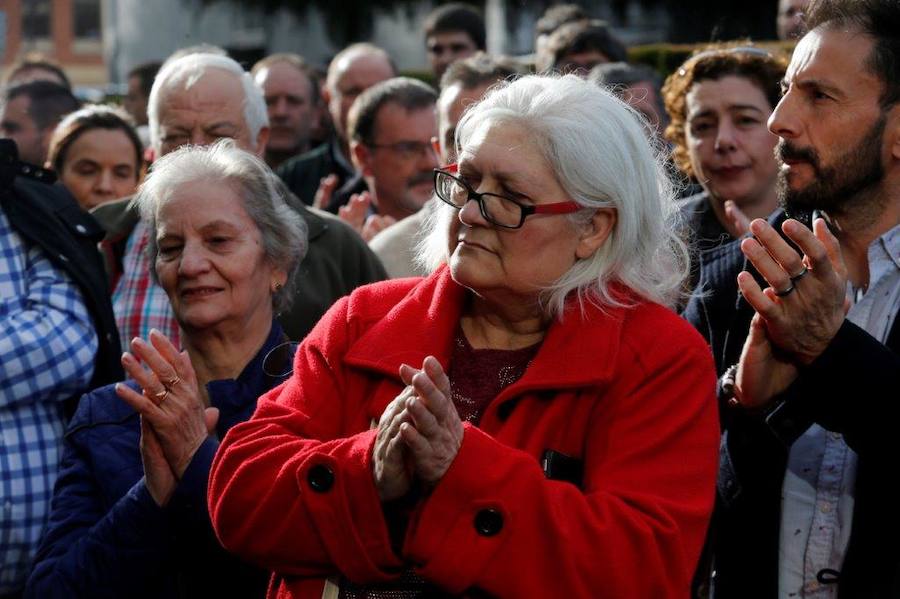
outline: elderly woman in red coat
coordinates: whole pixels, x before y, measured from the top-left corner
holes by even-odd
[[[216,456],[209,484],[210,514],[221,543],[228,549],[273,571],[270,597],[381,597],[400,590],[404,597],[462,596],[659,598],[687,596],[713,504],[719,438],[710,352],[694,330],[670,311],[686,274],[685,249],[674,234],[672,188],[636,114],[608,93],[576,77],[530,77],[496,88],[464,115],[457,130],[458,163],[435,171],[437,206],[421,255],[436,269],[428,278],[396,280],[364,287],[338,302],[298,348],[292,379],[261,398],[254,418],[231,429]]]

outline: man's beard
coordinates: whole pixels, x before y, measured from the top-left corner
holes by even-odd
[[[886,123],[886,115],[882,114],[856,146],[836,157],[832,166],[823,167],[817,152],[811,148],[797,148],[782,138],[776,148],[776,157],[780,160],[797,159],[806,161],[813,170],[814,179],[802,189],[791,189],[787,181],[788,176],[785,170],[779,170],[776,188],[780,204],[790,216],[803,211],[819,210],[826,213],[845,212],[851,205],[864,203],[876,193],[885,174],[882,159],[883,135]]]

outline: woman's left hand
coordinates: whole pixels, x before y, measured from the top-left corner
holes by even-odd
[[[116,390],[120,398],[141,414],[152,428],[174,475],[180,479],[200,445],[215,429],[215,424],[218,418],[218,409],[206,407],[199,391],[195,373],[186,352],[179,353],[167,338],[156,330],[150,333],[150,343],[138,338],[132,341],[133,354],[123,353],[122,362],[127,374],[143,388],[143,395],[124,385],[117,385]],[[149,368],[143,368],[137,358]]]
[[[416,395],[406,399],[406,408],[413,422],[400,425],[399,434],[410,451],[417,477],[423,482],[432,486],[439,482],[455,459],[463,440],[464,428],[451,399],[450,382],[436,358],[429,356],[424,361],[422,371],[404,364],[400,370],[401,379],[416,390]]]

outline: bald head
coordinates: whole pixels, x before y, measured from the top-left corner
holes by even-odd
[[[339,137],[345,144],[347,139],[347,115],[354,100],[364,91],[375,84],[395,76],[396,70],[388,54],[382,49],[371,44],[361,43],[352,45],[336,55],[329,66],[324,93],[329,112]]]

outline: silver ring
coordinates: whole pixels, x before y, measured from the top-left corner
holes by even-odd
[[[780,291],[776,291],[775,294],[777,297],[781,297],[781,298],[785,297],[789,295],[795,290],[795,287],[792,282],[789,287],[787,289]]]
[[[802,270],[796,275],[790,277],[790,282],[791,280],[792,286],[795,284],[805,276],[810,271],[805,265]]]

